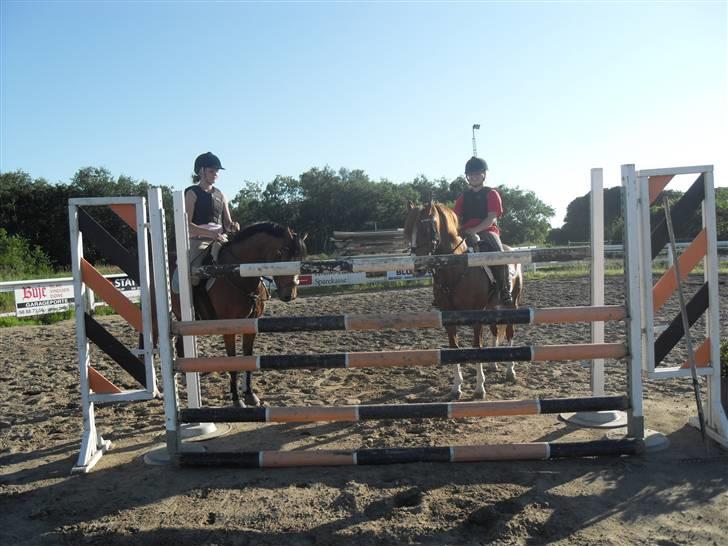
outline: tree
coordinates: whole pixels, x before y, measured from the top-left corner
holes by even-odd
[[[229,203],[231,215],[232,218],[243,226],[259,220],[263,215],[261,210],[262,194],[262,188],[256,183],[245,180],[243,187]]]
[[[0,279],[9,280],[20,278],[26,279],[33,276],[48,276],[52,271],[49,258],[39,246],[30,244],[25,238],[17,235],[10,236],[5,229],[0,228]]]
[[[552,229],[546,239],[547,243],[564,245],[575,242],[586,242],[590,240],[591,226],[591,205],[590,201],[591,191],[585,195],[576,198],[568,205],[564,223],[561,228]],[[617,186],[603,190],[604,211],[604,233],[605,241],[619,245],[622,241],[622,227],[623,223],[621,205],[621,187]]]
[[[53,266],[67,268],[70,264],[68,209],[68,198],[75,197],[146,196],[151,185],[145,181],[137,181],[127,176],[112,177],[108,170],[102,168],[86,167],[76,173],[69,184],[51,184],[43,179],[34,180],[25,172],[0,173],[0,222],[10,235],[20,236],[30,244],[42,248]],[[86,207],[89,213],[128,248],[136,248],[136,236],[115,214],[103,207]],[[172,192],[170,188],[161,186],[167,225],[173,226]],[[91,245],[85,245],[86,256],[93,260],[99,256]],[[171,228],[167,236],[174,237]]]
[[[36,245],[43,249],[54,265],[66,265],[70,262],[67,211],[68,188],[64,186],[52,185],[42,178],[33,180],[30,175],[22,171],[17,172],[0,174],[0,223],[10,235],[16,235],[27,241],[31,246]]]
[[[554,209],[541,201],[533,191],[520,189],[519,187],[511,188],[504,186],[497,186],[497,190],[502,197],[505,211],[503,217],[498,221],[502,233],[501,238],[510,245],[539,244],[544,242],[549,231],[550,227],[549,219],[553,217],[555,213]]]

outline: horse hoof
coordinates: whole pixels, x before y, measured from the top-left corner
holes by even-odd
[[[494,372],[498,370],[498,364],[493,362],[488,364],[488,370]]]
[[[239,400],[233,400],[233,406],[239,408],[245,408],[246,406],[246,405],[243,401]]]
[[[458,391],[451,391],[450,395],[450,399],[453,400],[460,400],[462,397],[462,392]]]
[[[481,393],[481,391],[476,391],[474,395],[474,397],[475,399],[484,400],[486,399],[486,393],[484,389]]]
[[[256,407],[260,406],[260,401],[256,394],[252,392],[248,393],[245,393],[245,403],[249,406]]]

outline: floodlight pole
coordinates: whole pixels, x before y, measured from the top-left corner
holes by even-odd
[[[476,129],[480,129],[480,124],[473,124],[472,129],[472,136],[473,156],[477,158],[477,147],[476,142],[475,131]]]

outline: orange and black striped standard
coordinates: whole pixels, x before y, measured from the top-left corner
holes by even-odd
[[[441,462],[445,463],[514,460],[542,460],[562,458],[632,455],[639,455],[643,450],[643,440],[628,439],[602,440],[586,442],[555,443],[547,442],[462,446],[364,449],[353,451],[339,450],[286,451],[228,452],[181,452],[177,458],[178,465],[185,466],[264,468],[363,465],[377,465],[428,462]]]
[[[600,397],[543,399],[433,403],[333,406],[284,407],[217,407],[180,409],[179,420],[184,423],[203,422],[283,422],[290,423],[379,420],[384,419],[409,419],[482,417],[551,414],[566,412],[579,412],[617,410],[623,411],[629,409],[629,402],[627,396],[606,396]]]

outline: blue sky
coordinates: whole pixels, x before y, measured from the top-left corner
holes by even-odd
[[[180,189],[188,184],[195,155],[210,150],[221,157],[225,169],[218,183],[231,200],[246,180],[265,183],[280,175],[297,176],[312,167],[363,169],[375,180],[409,181],[418,176],[455,178],[472,152],[471,126],[479,122],[478,151],[490,164],[490,182],[531,190],[558,211],[551,223],[560,225],[568,202],[589,190],[589,168],[604,167],[606,187],[619,184],[619,165],[634,162],[638,168],[715,164],[717,185],[728,185],[727,2],[177,2],[50,2],[2,0],[0,4],[0,171],[22,170],[53,182],[67,182],[79,168],[89,165]]]

